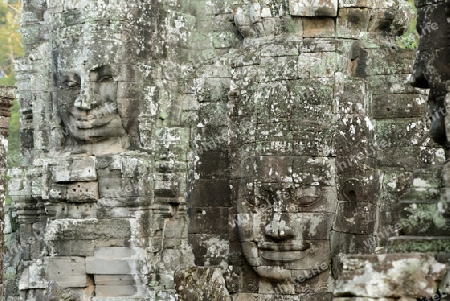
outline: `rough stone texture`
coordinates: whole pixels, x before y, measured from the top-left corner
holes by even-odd
[[[24,1],[22,27],[26,56],[15,64],[21,109],[21,137],[23,161],[20,168],[10,171],[11,198],[14,202],[19,226],[12,239],[10,247],[20,246],[17,259],[10,251],[8,258],[15,276],[11,273],[9,297],[20,295],[22,300],[42,300],[44,292],[53,280],[59,286],[72,291],[80,300],[134,298],[141,301],[153,295],[162,300],[175,300],[173,276],[176,268],[193,265],[193,256],[188,245],[186,199],[188,168],[193,166],[192,138],[195,122],[181,117],[186,112],[195,109],[184,95],[193,93],[189,75],[194,65],[187,59],[192,51],[187,39],[195,24],[195,7],[181,7],[177,2],[165,3],[154,1]],[[14,282],[20,278],[20,285],[14,289]]]
[[[182,300],[196,300],[207,301],[211,300],[224,301],[231,301],[231,298],[227,290],[225,280],[222,275],[222,272],[217,268],[199,268],[195,267],[184,270],[178,271],[175,276],[176,287],[179,294],[179,298]]]
[[[2,218],[0,225],[0,250],[1,254],[4,254],[4,234],[6,222],[4,216],[5,216],[4,203],[5,205],[6,181],[5,176],[7,164],[8,143],[7,136],[8,138],[9,118],[11,115],[11,108],[13,104],[13,100],[15,99],[15,87],[8,87],[0,86],[0,159],[0,215]],[[4,286],[3,287],[4,279],[4,269],[3,256],[0,265],[0,298],[3,298]]]
[[[22,26],[26,56],[16,64],[21,115],[21,137],[23,161],[21,167],[10,171],[10,195],[14,202],[18,230],[10,234],[9,270],[9,300],[43,300],[53,281],[74,299],[104,301],[143,300],[280,300],[331,301],[335,278],[341,274],[343,254],[371,253],[387,244],[386,228],[398,218],[392,214],[396,198],[410,188],[413,170],[443,161],[443,152],[424,135],[425,94],[405,84],[413,64],[414,52],[392,48],[391,40],[405,31],[413,13],[405,1],[268,1],[119,1],[25,1]]]
[[[335,296],[348,296],[349,294],[355,297],[382,298],[413,298],[413,300],[423,297],[433,296],[438,288],[439,282],[443,277],[448,267],[444,264],[438,263],[432,255],[416,254],[387,254],[385,255],[370,255],[350,256],[344,260],[344,271],[341,278],[337,281],[335,289]]]
[[[449,162],[416,170],[411,174],[410,187],[399,196],[393,214],[399,218],[384,237],[389,238],[387,251],[392,254],[381,255],[351,256],[344,261],[344,272],[335,287],[335,296],[349,298],[336,298],[336,300],[356,300],[370,298],[400,298],[400,300],[448,300],[449,286],[449,251],[450,243],[448,219]],[[449,1],[414,1],[418,11],[417,29],[420,35],[420,41],[412,76],[412,86],[429,90],[428,109],[430,120],[430,135],[434,141],[442,146],[448,161],[449,139],[447,101],[449,94],[448,86],[450,65],[448,60],[449,40]]]

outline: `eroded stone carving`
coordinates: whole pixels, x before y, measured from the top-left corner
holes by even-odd
[[[124,77],[120,70],[124,68],[119,62],[126,59],[127,55],[123,49],[124,45],[119,41],[113,41],[97,36],[92,41],[89,36],[96,29],[94,25],[85,25],[82,32],[62,41],[56,40],[58,47],[54,49],[54,56],[57,91],[56,95],[59,114],[63,124],[65,137],[64,145],[75,152],[85,151],[96,154],[120,152],[129,147],[129,141],[122,117],[128,109],[119,97],[119,93],[124,95],[123,84],[134,79]],[[104,55],[97,54],[100,49],[106,51]],[[120,90],[119,83],[123,83]]]
[[[117,83],[114,78],[114,73],[109,65],[103,65],[90,70],[82,77],[76,72],[70,72],[62,76],[62,83],[64,91],[58,95],[58,99],[61,116],[71,136],[78,142],[95,143],[113,137],[120,137],[126,134],[117,110]]]
[[[369,103],[365,95],[381,96],[382,86],[390,73],[388,60],[402,60],[412,62],[412,53],[403,52],[382,56],[390,35],[400,35],[405,29],[412,10],[398,1],[401,9],[394,13],[394,3],[374,4],[370,9],[359,3],[341,2],[335,26],[333,18],[326,17],[330,12],[325,6],[332,7],[334,3],[326,2],[322,11],[302,1],[290,1],[296,12],[289,11],[288,22],[292,31],[277,31],[273,39],[260,35],[244,34],[238,22],[237,26],[244,38],[243,45],[233,62],[231,90],[229,94],[230,104],[230,146],[232,161],[232,179],[233,203],[236,207],[235,223],[243,255],[256,274],[256,278],[246,270],[242,272],[249,286],[242,289],[244,301],[256,293],[270,295],[283,294],[294,299],[295,294],[301,294],[307,300],[330,300],[334,280],[342,271],[340,256],[347,253],[373,253],[376,246],[366,243],[376,231],[380,189],[376,163],[370,160],[389,147],[376,145],[384,138],[374,137],[375,125],[381,119],[394,118],[382,110],[370,112],[375,106]],[[255,29],[259,21],[253,23],[246,19],[251,28]],[[318,11],[318,18],[310,17],[311,11]],[[408,72],[397,70],[405,80]],[[357,156],[364,164],[352,162]],[[235,20],[244,16],[235,11]],[[295,14],[302,14],[306,17],[299,20]],[[304,12],[300,12],[300,6],[304,6]],[[248,10],[255,6],[252,1]]]
[[[175,269],[192,264],[192,256],[187,240],[187,218],[184,195],[186,190],[187,166],[192,162],[189,146],[190,123],[180,121],[180,102],[178,79],[172,75],[181,73],[173,62],[179,59],[178,53],[157,54],[160,49],[173,48],[167,36],[181,23],[164,22],[174,18],[165,5],[139,1],[87,1],[56,1],[38,5],[28,2],[24,3],[24,40],[27,55],[17,65],[19,99],[22,109],[22,139],[23,163],[11,172],[11,193],[20,226],[15,237],[18,252],[10,252],[7,261],[16,274],[9,278],[8,295],[23,300],[45,300],[51,290],[60,287],[60,292],[51,297],[72,300],[135,300],[156,299],[173,300],[176,294],[173,278]]]
[[[331,301],[334,276],[339,273],[341,253],[367,253],[376,247],[364,243],[375,235],[375,225],[389,223],[390,203],[380,200],[380,186],[397,187],[394,178],[399,168],[407,175],[420,150],[431,162],[435,151],[420,141],[420,124],[409,125],[421,112],[421,99],[415,91],[400,84],[409,72],[411,53],[386,49],[387,36],[402,34],[410,14],[403,1],[323,1],[323,7],[316,2],[298,1],[184,1],[62,1],[25,5],[24,37],[28,55],[17,67],[22,109],[22,144],[26,163],[11,172],[11,195],[17,209],[20,243],[30,241],[12,267],[20,273],[8,279],[11,288],[21,276],[19,289],[23,300],[39,300],[53,279],[85,300],[193,300],[198,289],[207,288],[201,298],[245,301],[273,299]],[[389,201],[392,190],[382,197]]]
[[[449,289],[448,271],[449,233],[447,201],[448,177],[448,164],[439,164],[416,170],[412,174],[409,189],[398,198],[394,214],[397,220],[394,226],[389,226],[384,236],[389,238],[386,251],[394,254],[350,256],[344,260],[344,271],[335,288],[335,300],[358,300],[362,298],[396,298],[412,300],[447,300]],[[450,74],[449,61],[449,1],[436,1],[432,2],[419,0],[415,2],[418,13],[417,30],[420,35],[419,47],[412,74],[412,83],[415,88],[429,89],[428,100],[428,115],[431,121],[430,134],[433,140],[444,148],[447,161],[449,148],[448,113],[448,82]],[[426,277],[422,272],[427,271]]]
[[[330,255],[328,251],[330,247],[328,239],[334,212],[335,202],[332,198],[332,189],[328,189],[322,185],[334,185],[331,174],[329,178],[325,176],[321,185],[315,185],[314,180],[305,178],[303,169],[316,170],[325,169],[334,163],[320,160],[305,160],[306,158],[291,156],[273,156],[268,155],[252,158],[245,158],[240,175],[242,179],[238,182],[237,213],[237,223],[244,255],[259,276],[272,281],[294,283],[298,278],[304,280],[309,278],[312,270],[317,267],[317,263],[322,264],[326,267],[321,269],[319,273],[327,271],[330,260]]]

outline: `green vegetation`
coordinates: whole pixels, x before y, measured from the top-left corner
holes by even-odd
[[[403,35],[396,38],[396,42],[399,47],[403,49],[416,49],[418,48],[419,36],[416,30],[417,18],[416,20],[416,16],[413,21],[409,24],[409,28],[408,29]],[[409,3],[413,9],[415,13],[417,13],[417,9],[414,5],[414,1],[412,0],[408,0]]]
[[[12,114],[10,118],[9,130],[8,145],[8,167],[10,168],[18,165],[18,159],[20,156],[20,115],[19,110],[20,110],[18,102],[14,100],[14,104],[12,108]]]
[[[23,56],[23,47],[21,37],[19,30],[20,26],[21,5],[21,1],[13,1],[16,3],[6,3],[0,0],[0,85],[5,85],[10,86],[14,85],[13,58]]]
[[[14,58],[22,56],[24,53],[21,35],[19,31],[20,25],[21,9],[22,5],[21,1],[6,1],[0,0],[0,85],[9,86],[15,86],[15,81],[13,63]],[[10,168],[18,165],[20,156],[20,110],[18,102],[15,100],[12,110],[12,114],[10,120],[8,143],[8,167]],[[11,204],[11,200],[7,194],[6,201],[7,205]]]
[[[21,1],[0,1],[0,85],[11,86],[15,84],[13,65],[14,58],[23,56],[23,48],[21,36],[19,30],[20,26],[21,8],[22,6]],[[12,115],[10,119],[10,125],[8,143],[9,143],[8,152],[8,166],[12,167],[18,164],[20,153],[20,141],[19,108],[17,101],[16,100],[12,109]]]

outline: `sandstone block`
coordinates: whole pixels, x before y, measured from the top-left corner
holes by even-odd
[[[332,18],[326,18],[324,17],[320,18],[317,17],[313,18],[302,18],[303,26],[303,36],[307,38],[315,38],[322,37],[328,38],[335,37],[335,20]],[[312,66],[308,66],[305,70],[309,70]]]
[[[91,256],[94,254],[95,242],[94,240],[74,239],[67,240],[59,239],[52,242],[51,245],[52,250],[57,254],[65,256]]]
[[[86,240],[95,239],[128,239],[130,236],[130,223],[128,219],[87,219],[83,220],[71,219],[64,219],[62,220],[55,220],[50,222],[47,227],[47,232],[46,239],[51,240],[57,240],[61,239],[65,240],[76,239],[82,239]]]
[[[359,38],[361,32],[367,31],[370,16],[369,15],[369,9],[363,8],[341,8],[339,11],[339,16],[337,19],[337,36],[347,38]]]
[[[336,53],[331,53],[326,52],[322,53],[306,53],[299,56],[298,65],[298,77],[301,78],[326,77],[334,77],[334,72],[336,68]]]
[[[97,285],[95,289],[95,292],[96,296],[103,297],[112,297],[129,296],[133,296],[137,291],[136,287],[133,285],[120,285],[116,286],[102,285]]]
[[[132,249],[127,247],[103,247],[96,250],[95,251],[94,256],[97,258],[113,259],[114,258],[129,258],[134,256],[136,251]]]
[[[67,190],[67,201],[71,202],[84,203],[97,201],[99,197],[98,186],[98,182],[78,182],[74,184],[68,185]]]
[[[68,160],[64,162],[66,164],[59,165],[54,168],[54,178],[55,182],[93,181],[97,179],[97,175],[95,167],[95,157],[81,157],[79,158],[74,158],[72,162]]]
[[[46,277],[48,273],[48,263],[39,259],[38,261],[33,263],[29,266],[28,273],[28,288],[42,289],[47,287],[47,281]]]
[[[86,287],[87,283],[87,279],[85,265],[85,259],[82,257],[52,257],[47,261],[49,262],[48,269],[48,274],[49,280],[53,280],[57,282],[61,287],[66,288],[70,287],[73,288],[78,287],[82,288]]]
[[[313,1],[303,0],[290,0],[289,3],[290,14],[293,16],[337,16],[338,0]]]
[[[126,285],[134,285],[135,281],[132,275],[94,275],[94,281],[96,285],[115,286]]]
[[[104,275],[105,274],[116,275],[131,274],[131,266],[135,264],[129,260],[117,259],[105,259],[93,257],[87,257],[86,260],[86,272],[89,274],[100,274]]]

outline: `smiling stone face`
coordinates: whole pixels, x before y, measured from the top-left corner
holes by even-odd
[[[117,98],[117,88],[118,84],[115,79],[115,74],[110,66],[103,65],[86,71],[82,70],[63,73],[61,77],[59,105],[62,119],[67,128],[70,135],[77,141],[83,143],[94,143],[114,137],[119,137],[126,134],[122,124],[120,116],[118,115]]]
[[[71,37],[62,41],[54,49],[55,72],[58,110],[64,130],[66,148],[72,148],[76,151],[89,152],[95,154],[116,153],[128,148],[128,133],[125,124],[127,106],[124,102],[124,96],[129,96],[124,92],[128,92],[131,80],[123,71],[126,67],[127,56],[124,52],[124,42],[120,40],[113,40],[112,29],[105,27],[104,31],[110,36],[106,38],[99,35],[91,25],[85,25],[82,31],[76,31],[77,27],[72,29]]]
[[[320,265],[327,266],[330,261],[330,247],[329,236],[333,216],[332,209],[334,205],[333,190],[330,186],[333,181],[328,172],[331,163],[326,160],[321,160],[297,156],[260,156],[244,160],[241,171],[241,179],[238,185],[237,210],[238,216],[238,227],[242,249],[247,260],[259,276],[274,282],[300,282],[324,272],[327,268],[312,271]]]

